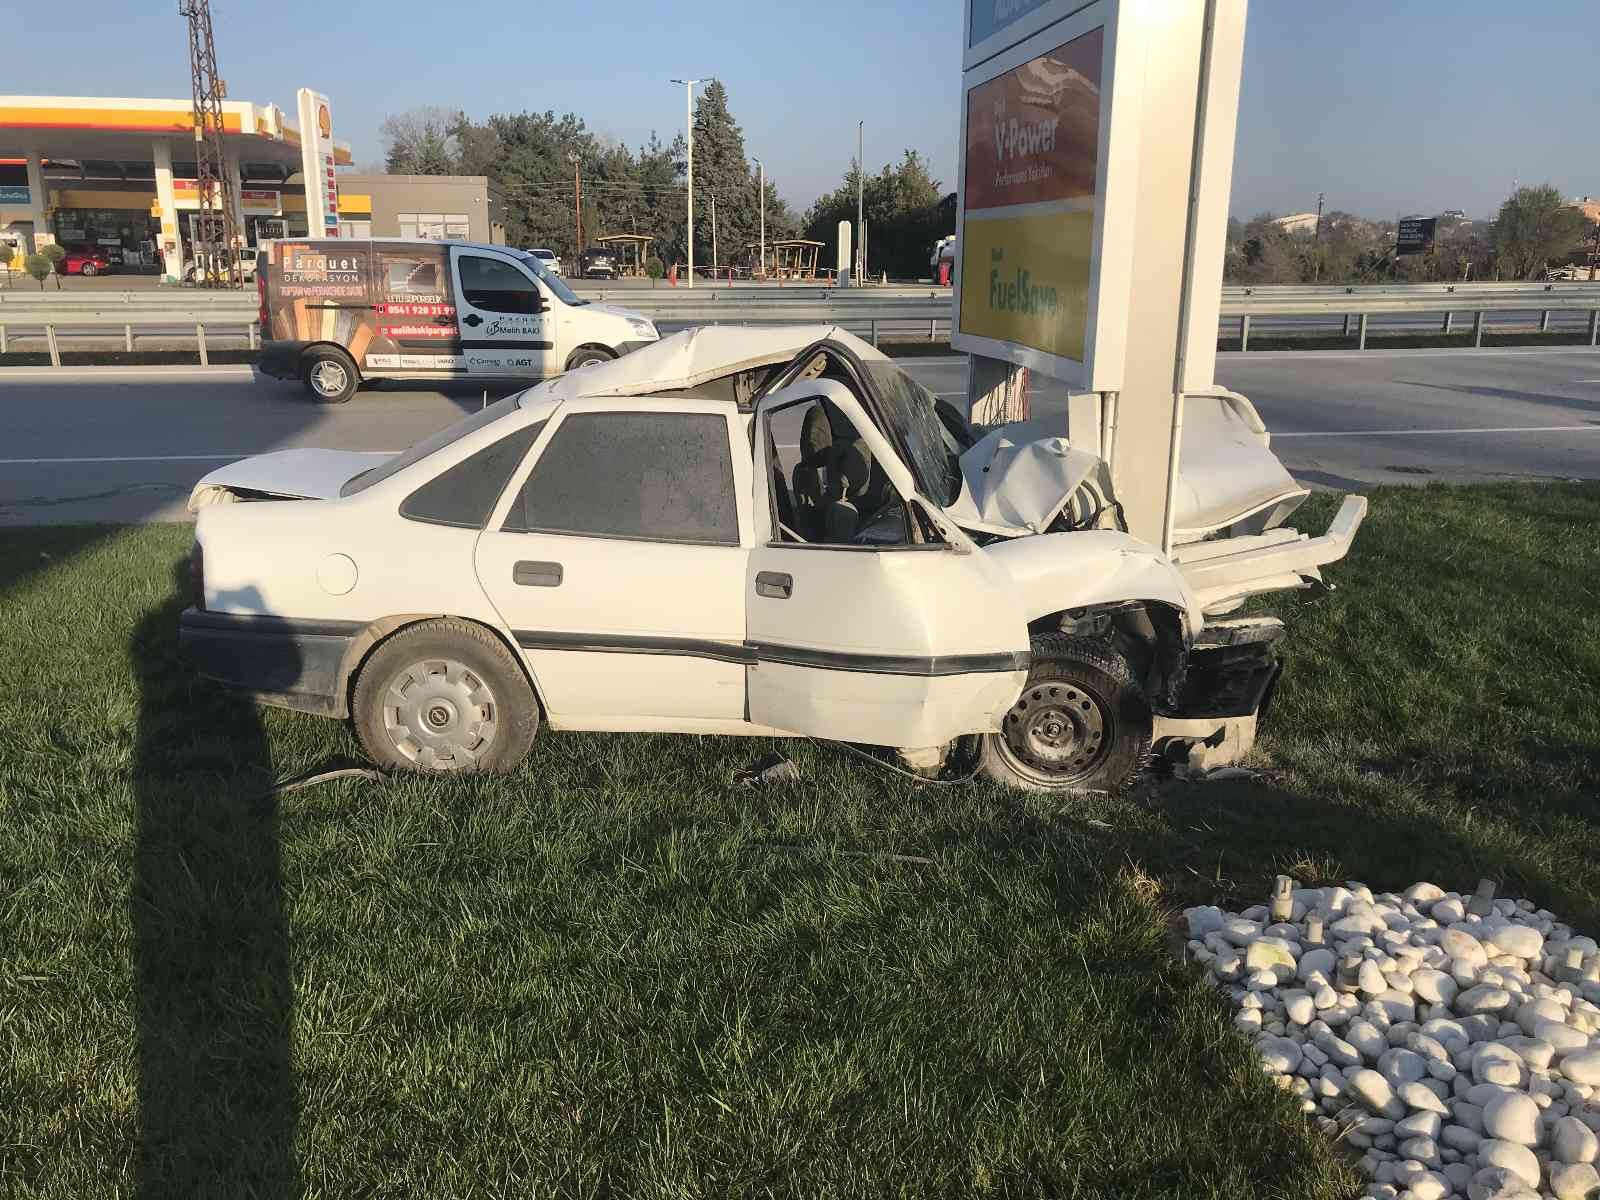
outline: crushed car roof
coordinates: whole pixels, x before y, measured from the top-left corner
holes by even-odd
[[[703,326],[677,333],[612,361],[583,367],[527,391],[523,406],[539,401],[573,399],[579,397],[642,395],[686,389],[741,371],[790,361],[808,346],[825,338],[844,344],[862,359],[886,359],[880,351],[861,339],[832,324],[767,326]]]

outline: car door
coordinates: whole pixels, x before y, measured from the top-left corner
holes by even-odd
[[[1025,620],[1003,572],[917,493],[912,476],[849,388],[834,380],[812,380],[782,388],[758,402],[755,425],[756,540],[746,573],[747,639],[755,659],[747,681],[750,719],[758,724],[806,735],[900,747],[932,747],[961,734],[991,730],[1016,697],[1026,677],[1028,640]],[[870,512],[849,500],[849,485],[825,477],[812,488],[802,476],[818,457],[814,444],[802,459],[801,448],[824,423],[807,417],[813,405],[831,424],[832,445],[882,471],[886,486]],[[807,489],[844,505],[843,521],[814,521],[804,535],[787,519]]]
[[[467,375],[538,378],[557,374],[555,312],[537,279],[512,257],[479,247],[452,247],[452,265],[457,301],[460,345]]]
[[[553,725],[585,729],[735,732],[745,729],[745,566],[752,540],[749,449],[735,406],[723,401],[633,399],[563,403],[477,542],[476,563],[480,583],[517,642],[541,690]]]

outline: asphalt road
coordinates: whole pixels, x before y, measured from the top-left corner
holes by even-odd
[[[481,405],[485,393],[470,385],[446,391],[397,385],[363,391],[347,406],[325,407],[312,404],[296,385],[252,381],[247,368],[13,369],[0,370],[0,524],[184,519],[187,492],[200,476],[231,459],[297,445],[396,451]],[[1447,350],[1222,354],[1218,362],[1218,381],[1251,397],[1274,434],[1274,448],[1296,476],[1316,486],[1349,488],[1372,484],[1539,478],[1600,478],[1600,353],[1591,350],[1504,349],[1474,352]],[[965,395],[963,359],[901,360],[924,385],[952,399]],[[1062,414],[1065,390],[1053,381],[1035,378],[1034,415]]]

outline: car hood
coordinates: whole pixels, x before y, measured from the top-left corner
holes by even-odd
[[[613,316],[631,321],[650,321],[653,320],[638,311],[607,303],[591,302],[583,306],[586,312]]]
[[[1004,426],[990,432],[964,453],[959,460],[963,479],[961,494],[947,510],[954,521],[963,527],[1004,535],[1039,533],[1047,529],[1076,489],[1103,465],[1096,455],[1072,448],[1065,438],[1048,435],[1042,423],[1029,422]]]
[[[241,494],[260,495],[277,498],[330,499],[338,497],[342,486],[355,475],[377,466],[394,456],[388,452],[358,452],[311,448],[278,451],[242,459],[207,474],[195,485],[188,502],[189,511],[195,511],[209,504],[239,499]]]

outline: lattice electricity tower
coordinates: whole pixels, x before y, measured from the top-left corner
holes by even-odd
[[[209,287],[242,286],[242,275],[236,263],[239,223],[225,155],[222,100],[226,97],[225,82],[218,77],[209,0],[178,0],[178,14],[188,20],[192,90],[198,211],[194,214],[192,247],[196,282]]]

